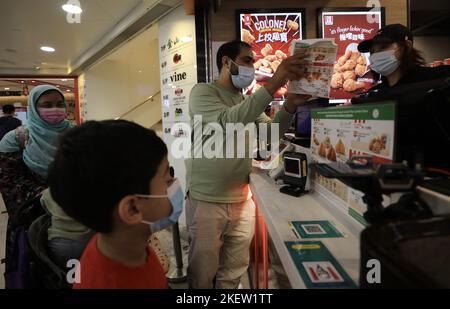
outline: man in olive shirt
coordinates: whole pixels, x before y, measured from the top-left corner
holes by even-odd
[[[249,247],[254,234],[255,208],[248,185],[251,168],[251,158],[209,158],[193,156],[186,160],[188,197],[186,205],[186,218],[190,241],[188,280],[190,288],[213,288],[215,279],[215,288],[238,288],[241,276],[247,271],[249,260]],[[232,41],[220,46],[217,55],[217,61],[220,74],[218,80],[211,84],[198,84],[192,90],[190,96],[189,111],[194,132],[211,123],[218,123],[225,130],[226,124],[269,123],[273,121],[263,113],[273,98],[274,93],[288,81],[300,78],[303,72],[302,66],[305,56],[296,55],[285,59],[279,66],[273,77],[262,87],[249,97],[242,96],[242,89],[250,85],[254,79],[253,54],[250,45],[240,41]],[[279,123],[279,133],[284,133],[289,125],[290,120],[297,107],[305,103],[307,96],[290,94],[285,102],[283,110],[277,113],[273,122]],[[229,135],[223,133],[223,149],[225,149]],[[194,123],[194,116],[202,116],[201,123]],[[215,136],[202,136],[203,144]],[[194,140],[194,153],[198,153],[198,146]],[[235,143],[243,143],[238,139]]]

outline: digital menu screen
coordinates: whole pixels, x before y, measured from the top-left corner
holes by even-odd
[[[369,53],[362,53],[358,52],[357,47],[361,41],[372,38],[376,33],[384,24],[384,8],[370,9],[372,8],[328,8],[319,10],[319,35],[323,38],[333,38],[338,46],[338,49],[331,82],[330,103],[340,104],[349,102],[351,98],[357,94],[367,91],[377,83],[370,69]]]
[[[239,39],[251,45],[254,54],[255,80],[248,88],[244,90],[244,94],[249,94],[253,93],[266,83],[273,75],[282,61],[289,55],[292,40],[302,39],[305,31],[304,20],[304,9],[287,9],[285,10],[240,10],[236,12],[238,35]],[[275,100],[283,100],[287,92],[287,85],[276,91]]]

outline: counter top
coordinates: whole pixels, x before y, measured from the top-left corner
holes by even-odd
[[[364,228],[353,220],[343,211],[328,202],[317,193],[307,193],[299,197],[290,196],[279,192],[280,186],[262,170],[255,168],[250,176],[250,187],[266,223],[268,231],[292,287],[297,289],[306,287],[285,245],[284,241],[321,241],[328,249],[354,282],[358,286],[359,270],[359,234]],[[302,221],[321,220],[328,220],[345,236],[338,238],[315,238],[301,239],[293,232],[289,221]]]

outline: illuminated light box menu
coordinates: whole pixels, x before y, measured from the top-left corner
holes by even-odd
[[[372,38],[380,28],[384,26],[384,8],[327,8],[318,10],[318,24],[319,32],[318,36],[324,38],[333,38],[338,46],[338,51],[331,84],[330,103],[340,104],[349,102],[352,97],[360,93],[367,91],[377,83],[370,68],[369,53],[359,53],[356,48],[361,41]]]
[[[292,41],[304,38],[305,28],[304,15],[305,17],[304,9],[279,9],[275,10],[265,9],[259,10],[240,10],[236,11],[237,29],[238,31],[237,38],[251,45],[253,50],[255,73],[255,80],[248,88],[244,90],[245,95],[253,93],[266,83],[273,75],[282,61],[289,55],[290,47]],[[275,96],[275,100],[283,100],[287,92],[287,85],[278,90]]]

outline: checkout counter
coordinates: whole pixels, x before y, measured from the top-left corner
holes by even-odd
[[[269,176],[267,171],[254,166],[250,179],[250,186],[257,209],[257,217],[255,229],[255,245],[253,269],[253,288],[268,288],[269,251],[269,236],[271,240],[283,268],[293,289],[301,289],[309,287],[300,273],[287,247],[285,242],[312,241],[321,241],[351,279],[357,288],[359,280],[360,262],[360,234],[365,226],[355,219],[328,194],[312,185],[309,191],[298,197],[291,196],[280,192],[281,185]],[[311,238],[303,239],[290,222],[295,221],[325,221],[329,221],[342,235],[342,237],[324,238]],[[439,215],[450,214],[450,196],[435,192],[425,188],[418,187],[422,197],[428,202],[434,214]],[[304,148],[296,146],[298,151],[309,151]]]
[[[361,215],[355,214],[354,207],[350,203],[350,195],[347,205],[335,195],[311,178],[309,169],[308,179],[312,182],[307,185],[309,190],[298,197],[291,196],[280,192],[281,185],[270,176],[268,170],[260,169],[255,162],[250,178],[250,186],[256,206],[256,220],[252,271],[254,288],[268,288],[269,250],[269,237],[292,288],[296,289],[311,288],[357,288],[359,283],[360,263],[360,235],[367,225]],[[422,197],[429,203],[430,207],[435,215],[450,214],[450,197],[427,189],[418,187]],[[352,128],[347,130],[353,134],[348,134],[349,140],[353,138],[354,128],[360,128],[360,135],[364,136],[365,130],[383,129],[390,126],[381,117],[384,110],[380,109],[378,114],[369,109],[368,114],[374,115],[374,119],[356,120],[352,121]],[[307,225],[320,222],[325,223],[333,231],[339,235],[328,234],[314,226],[309,233],[306,229],[300,234],[302,227],[299,222]],[[293,151],[307,154],[309,163],[316,152],[316,159],[321,147],[312,145],[311,149],[295,145]],[[323,119],[317,119],[317,124],[326,128],[325,132],[331,136],[332,144],[336,144],[336,135],[329,134],[329,125],[334,119],[330,119],[328,124],[325,114]],[[363,139],[346,141],[342,134],[337,139],[341,136],[347,150],[357,146],[363,147]],[[394,141],[389,139],[391,132],[382,132],[381,136],[387,136],[386,156],[393,153]],[[300,253],[301,248],[317,249],[317,260],[311,259],[302,259],[310,253],[305,250]],[[300,250],[298,256],[304,256],[299,259],[294,258],[296,249]],[[319,140],[325,140],[326,137],[315,134]],[[391,196],[391,202],[395,202],[395,196]],[[323,132],[313,128],[313,132]],[[384,122],[380,126],[380,117]],[[342,133],[342,128],[338,128],[338,132]],[[373,135],[366,135],[373,140]],[[393,124],[390,129],[394,133]],[[349,123],[344,121],[344,127]],[[314,269],[319,271],[315,273]]]
[[[258,273],[257,261],[262,263],[262,288],[268,288],[268,235],[271,239],[292,288],[297,289],[307,288],[307,287],[292,258],[285,243],[286,241],[293,242],[305,240],[310,241],[320,240],[328,249],[356,285],[359,279],[359,234],[365,227],[347,214],[343,208],[335,205],[329,196],[311,188],[309,192],[297,197],[284,194],[279,191],[282,185],[278,184],[269,176],[267,171],[254,167],[250,177],[250,186],[257,209],[257,217],[255,231],[255,243],[260,244],[261,251],[255,246],[254,288],[259,288]],[[322,238],[311,238],[303,239],[293,226],[291,221],[325,221],[329,221],[344,237]],[[297,146],[297,151],[310,151],[304,148]]]

